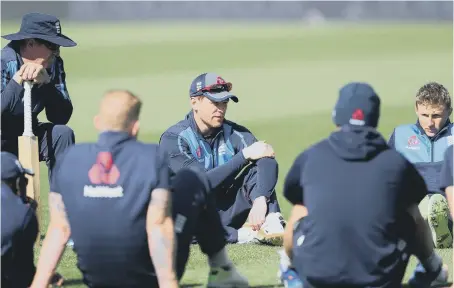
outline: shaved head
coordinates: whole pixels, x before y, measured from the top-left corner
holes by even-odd
[[[95,118],[95,125],[98,130],[105,131],[109,130],[112,131],[118,131],[133,132],[134,126],[138,124],[139,115],[142,103],[138,97],[128,90],[110,90],[105,93],[101,101],[98,114]]]

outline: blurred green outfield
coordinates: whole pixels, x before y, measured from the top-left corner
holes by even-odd
[[[246,126],[259,138],[273,144],[280,167],[277,191],[286,217],[290,206],[281,196],[282,181],[292,161],[299,152],[329,134],[332,128],[331,113],[339,88],[348,81],[368,81],[375,87],[382,100],[382,116],[379,128],[386,138],[396,124],[416,121],[413,109],[414,94],[419,87],[429,81],[439,81],[453,93],[453,25],[346,25],[304,26],[298,23],[288,24],[227,24],[203,23],[159,24],[136,23],[104,24],[67,24],[63,22],[63,33],[78,42],[78,47],[62,49],[69,91],[75,107],[70,126],[75,130],[77,142],[96,140],[96,132],[92,126],[92,119],[103,91],[114,88],[126,88],[138,94],[144,102],[141,118],[141,141],[156,141],[166,128],[184,117],[189,110],[188,92],[190,83],[198,74],[209,71],[219,73],[227,80],[233,82],[233,90],[241,100],[238,104],[230,104],[227,117]],[[233,260],[251,280],[251,284],[272,287],[276,284],[277,258],[275,248],[251,246],[229,247]],[[183,282],[187,284],[204,284],[207,277],[207,261],[195,246]],[[74,254],[67,250],[59,270],[73,287],[79,287]],[[42,165],[42,192],[45,201],[48,192],[46,168]],[[19,30],[19,23],[2,25],[2,35]],[[453,267],[449,250],[442,252],[446,261]]]

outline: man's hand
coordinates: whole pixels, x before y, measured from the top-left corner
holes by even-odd
[[[252,207],[249,214],[249,220],[248,222],[250,223],[253,230],[256,231],[260,230],[260,229],[264,222],[266,217],[267,208],[266,197],[264,196],[260,196],[254,200]]]
[[[242,150],[243,156],[244,154],[245,159],[250,160],[257,160],[261,158],[268,157],[272,157],[272,159],[275,155],[274,151],[271,145],[268,144],[263,141],[258,141],[247,147]]]
[[[46,70],[43,65],[35,63],[29,62],[24,64],[23,64],[13,77],[13,78],[18,84],[22,84],[23,81],[33,81],[33,83],[38,84],[46,84],[50,82],[50,78]]]

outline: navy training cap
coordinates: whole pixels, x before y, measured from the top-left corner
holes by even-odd
[[[360,82],[351,82],[341,88],[339,92],[339,97],[337,102],[333,111],[333,120],[336,125],[341,126],[345,125],[366,126],[377,128],[380,114],[380,98],[374,90],[369,84]]]
[[[64,47],[72,47],[78,45],[72,40],[66,36],[61,33],[61,27],[60,20],[54,16],[45,14],[37,13],[30,13],[23,16],[21,26],[19,32],[2,36],[2,38],[12,41],[17,40],[30,39],[35,38],[44,40],[55,44]]]
[[[11,179],[16,178],[20,176],[24,176],[26,174],[33,176],[35,174],[29,169],[25,169],[21,164],[18,159],[14,154],[7,152],[1,152],[1,176],[2,180],[7,179]]]
[[[204,96],[214,102],[222,102],[231,99],[237,103],[238,101],[238,97],[229,92],[232,90],[232,83],[226,81],[220,76],[214,73],[203,73],[195,78],[192,83],[190,89],[190,97]]]

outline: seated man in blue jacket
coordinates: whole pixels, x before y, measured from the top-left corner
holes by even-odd
[[[39,140],[39,149],[40,161],[45,161],[49,169],[49,180],[57,157],[68,147],[74,144],[75,138],[73,130],[66,125],[70,119],[73,111],[72,103],[67,90],[63,61],[60,55],[60,47],[69,47],[76,46],[76,43],[61,33],[61,25],[59,19],[53,16],[39,13],[29,13],[23,17],[20,31],[16,33],[2,36],[4,38],[11,41],[1,50],[1,62],[2,72],[1,81],[1,150],[18,156],[18,138],[24,131],[24,105],[23,101],[24,93],[23,81],[31,81],[35,84],[32,89],[32,130]],[[45,108],[48,123],[38,122],[38,116]]]
[[[205,73],[196,77],[190,88],[190,103],[193,109],[185,118],[165,131],[161,136],[160,144],[170,157],[169,162],[171,173],[175,174],[181,169],[187,167],[194,167],[205,171],[213,188],[211,192],[216,201],[217,205],[226,233],[226,240],[230,243],[236,243],[265,242],[269,244],[282,245],[285,222],[281,214],[275,191],[278,173],[278,165],[274,157],[274,151],[270,145],[262,141],[258,141],[249,130],[231,121],[225,120],[225,116],[229,99],[238,102],[238,98],[231,93],[232,83],[227,82],[221,77],[213,73]]]
[[[453,143],[452,138],[453,126],[449,119],[452,111],[451,97],[447,89],[442,85],[435,82],[431,82],[421,87],[417,93],[416,98],[415,109],[418,119],[417,123],[401,125],[395,128],[389,140],[389,146],[392,147],[413,163],[424,179],[428,188],[428,194],[421,202],[419,206],[422,215],[428,222],[431,229],[433,241],[436,248],[447,248],[452,247],[452,233],[450,229],[449,209],[447,201],[444,194],[440,189],[440,174],[446,149]]]

